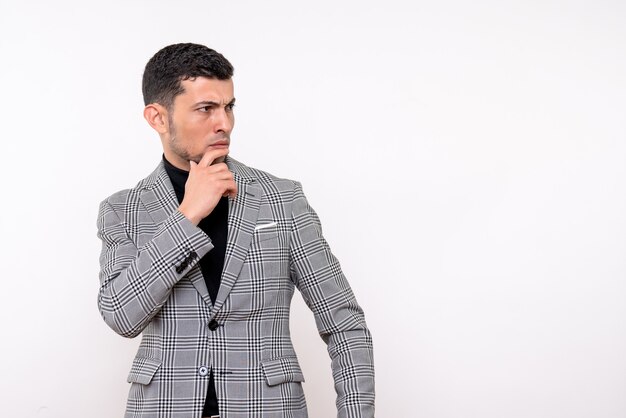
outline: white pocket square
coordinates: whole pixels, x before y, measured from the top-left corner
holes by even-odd
[[[255,231],[256,231],[267,228],[272,227],[278,224],[276,223],[278,222],[271,222],[271,223],[256,225],[255,227]]]

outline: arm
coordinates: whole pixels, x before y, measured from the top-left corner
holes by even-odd
[[[100,257],[100,285],[98,300],[98,305],[105,322],[117,333],[126,337],[135,337],[143,330],[166,302],[175,284],[199,261],[201,257],[214,247],[205,233],[194,225],[180,212],[176,211],[160,225],[152,238],[140,248],[130,239],[126,229],[126,225],[119,217],[109,200],[101,202],[98,219],[98,236],[102,241],[102,249]]]
[[[316,214],[309,205],[302,191],[300,184],[296,183],[294,199],[292,209],[293,221],[290,254],[292,276],[306,303],[313,312],[320,335],[328,347],[337,397],[338,418],[374,418],[374,372],[372,339],[365,322],[364,316],[341,270],[338,260],[334,257],[322,235],[321,224]]]
[[[222,196],[236,197],[237,188],[232,174],[224,163],[214,163],[228,153],[228,149],[207,150],[198,164],[190,161],[190,174],[185,186],[185,196],[178,209],[159,225],[157,230],[148,242],[139,249],[125,228],[140,228],[142,211],[130,217],[132,224],[116,212],[116,208],[135,210],[138,202],[124,202],[113,205],[110,199],[101,203],[98,220],[98,235],[103,244],[100,260],[100,287],[98,305],[105,321],[115,332],[127,337],[135,337],[145,328],[166,302],[174,286],[213,246],[208,236],[197,226],[200,221],[211,213]]]

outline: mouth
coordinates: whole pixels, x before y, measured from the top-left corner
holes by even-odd
[[[215,142],[210,145],[211,148],[228,148],[229,146],[229,141],[227,140],[221,140]]]

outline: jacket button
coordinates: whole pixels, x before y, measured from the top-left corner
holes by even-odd
[[[203,377],[208,375],[209,373],[209,369],[205,366],[201,366],[198,370],[198,374]]]
[[[213,319],[209,322],[208,326],[211,331],[215,331],[219,326],[218,322],[214,319]]]

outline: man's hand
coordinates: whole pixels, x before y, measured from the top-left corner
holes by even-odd
[[[190,170],[188,179],[185,185],[185,193],[184,198],[178,209],[184,215],[195,225],[198,225],[200,221],[211,213],[223,196],[235,197],[237,192],[237,187],[232,174],[228,169],[226,164],[222,162],[214,164],[215,160],[224,157],[228,154],[228,148],[222,149],[208,150],[203,156],[198,164],[190,160]]]

